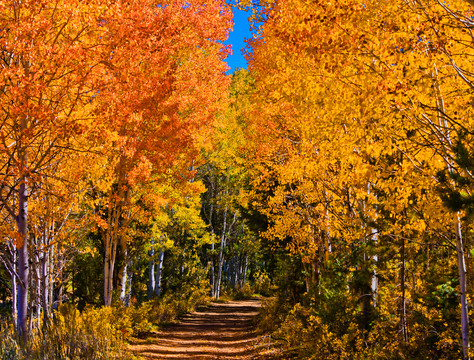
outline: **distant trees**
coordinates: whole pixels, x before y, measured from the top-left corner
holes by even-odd
[[[225,272],[227,274],[226,284],[235,289],[243,287],[247,278],[247,271],[258,250],[258,244],[255,232],[249,229],[248,222],[243,211],[246,207],[246,200],[244,190],[249,182],[244,157],[247,145],[245,137],[245,112],[250,100],[252,91],[251,78],[246,70],[237,70],[232,77],[232,83],[230,87],[230,98],[232,102],[225,115],[221,119],[214,136],[214,147],[204,153],[206,163],[199,168],[198,174],[206,187],[206,191],[203,195],[202,217],[208,226],[208,231],[211,237],[211,246],[208,258],[210,270],[210,277],[213,297],[217,299],[221,295]]]

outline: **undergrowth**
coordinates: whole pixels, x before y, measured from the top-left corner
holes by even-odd
[[[198,306],[206,304],[208,300],[206,287],[182,287],[179,292],[172,295],[166,295],[162,298],[148,301],[136,306],[129,307],[119,306],[97,308],[87,307],[81,312],[72,304],[62,304],[54,314],[53,320],[48,324],[42,324],[39,329],[33,331],[26,342],[20,341],[11,323],[4,320],[0,322],[0,360],[70,360],[74,359],[95,360],[128,360],[137,359],[127,350],[129,341],[143,333],[149,332],[163,324],[173,321],[181,315],[194,310]]]
[[[364,328],[361,324],[361,310],[357,308],[352,308],[347,305],[350,301],[342,298],[328,299],[323,303],[297,303],[291,306],[286,299],[274,297],[263,300],[263,306],[258,317],[257,327],[260,333],[270,337],[273,350],[283,359],[325,360],[348,359],[391,359],[408,360],[437,358],[442,359],[459,359],[460,350],[455,324],[449,328],[450,324],[444,323],[444,332],[432,332],[435,328],[437,319],[441,318],[439,311],[422,309],[426,315],[421,321],[413,316],[409,318],[411,327],[410,338],[404,343],[400,340],[399,319],[391,314],[393,301],[380,302],[376,310],[369,328]],[[379,298],[387,295],[380,291]]]
[[[10,324],[2,322],[0,328],[0,359],[5,360],[57,360],[80,359],[96,360],[107,359],[134,359],[126,350],[125,335],[122,331],[122,325],[118,320],[119,316],[116,308],[85,309],[83,312],[79,312],[75,307],[69,304],[64,304],[59,307],[51,324],[45,325],[40,329],[33,331],[26,342],[20,341]]]

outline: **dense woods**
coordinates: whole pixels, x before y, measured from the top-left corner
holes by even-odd
[[[474,5],[462,0],[328,1],[288,0],[240,1],[254,21],[254,35],[246,50],[249,67],[226,76],[228,48],[223,43],[232,27],[232,8],[222,0],[116,1],[91,0],[21,1],[0,2],[0,208],[1,220],[0,261],[0,354],[4,359],[131,358],[125,342],[212,299],[266,296],[257,327],[270,337],[274,358],[330,359],[470,359],[470,303],[473,296],[474,124]]]

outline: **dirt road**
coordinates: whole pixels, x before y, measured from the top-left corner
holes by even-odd
[[[234,360],[252,359],[255,354],[255,346],[258,340],[252,321],[258,313],[260,305],[260,300],[246,300],[244,301],[236,301],[220,304],[213,304],[199,311],[186,315],[179,323],[170,326],[160,332],[152,333],[147,339],[141,340],[131,347],[134,352],[146,359],[214,359],[225,360],[230,359]]]

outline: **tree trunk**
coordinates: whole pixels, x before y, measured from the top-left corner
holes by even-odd
[[[19,277],[18,288],[18,298],[17,302],[18,310],[18,317],[17,330],[20,336],[26,341],[27,335],[27,322],[28,300],[29,272],[28,234],[27,219],[27,200],[28,196],[27,191],[26,177],[23,177],[19,186],[18,199],[18,204],[19,212],[16,219],[19,237],[18,241],[21,245],[18,249],[18,273]],[[23,171],[26,167],[26,155],[23,155],[21,160]]]
[[[214,237],[212,237],[211,252],[211,267],[210,282],[212,294],[213,297],[214,295],[214,291],[216,282],[215,273],[215,253],[214,255],[215,249],[215,244]]]
[[[164,258],[164,249],[161,249],[159,253],[158,258],[155,281],[155,288],[154,292],[158,299],[161,295],[162,287],[161,283],[162,273]]]
[[[41,277],[43,285],[42,288],[42,301],[43,313],[44,325],[47,325],[50,319],[51,306],[51,302],[49,297],[50,291],[50,287],[52,286],[52,282],[50,276],[51,270],[50,268],[51,264],[50,257],[51,253],[50,246],[50,238],[51,234],[47,235],[45,230],[43,234],[43,242],[45,246],[43,250],[43,256],[41,264]]]
[[[133,264],[127,259],[126,259],[124,264],[120,271],[121,276],[120,277],[120,284],[121,288],[120,293],[120,301],[124,306],[128,307],[130,306],[131,290],[132,275],[129,271],[130,267]],[[127,257],[127,253],[123,256]]]
[[[378,255],[374,254],[372,257],[373,263],[373,267],[371,283],[371,288],[373,305],[374,309],[377,305],[378,282],[377,272],[376,268],[378,260]],[[370,228],[371,236],[370,235],[371,242],[371,246],[376,247],[378,240],[378,232],[376,228]],[[368,190],[367,192],[369,196],[371,193],[371,184],[369,181],[368,186]],[[375,213],[374,219],[371,219],[375,222],[377,217],[377,213]],[[377,195],[373,194],[376,199],[377,199]]]
[[[128,251],[126,241],[122,240],[121,243],[121,248],[123,256],[123,264],[121,269],[120,270],[120,283],[121,287],[120,294],[120,300],[124,305],[126,302],[127,294],[129,278],[128,280],[128,270],[129,266]]]
[[[42,238],[40,235],[39,239],[39,243],[36,239],[34,239],[36,252],[35,250],[34,260],[32,263],[34,267],[32,270],[33,275],[32,277],[33,291],[30,290],[30,304],[33,304],[35,312],[33,317],[34,321],[34,328],[40,328],[40,326],[42,315],[42,289],[44,286],[42,279],[41,272],[43,256],[44,256],[42,246]]]
[[[111,306],[112,302],[113,288],[113,278],[118,245],[119,219],[121,213],[122,197],[123,195],[121,190],[117,195],[113,190],[109,196],[110,201],[109,208],[110,206],[108,217],[108,226],[104,233],[105,258],[104,261],[104,302],[105,306]],[[119,200],[117,201],[114,199],[116,196]]]
[[[214,234],[214,230],[212,222],[213,212],[214,207],[212,203],[211,203],[209,211],[209,223],[212,240],[211,249],[211,268],[210,281],[211,289],[214,289],[216,280],[215,277],[215,245]],[[210,189],[213,190],[213,187]],[[213,193],[212,191],[211,194]]]
[[[224,212],[223,227],[221,238],[221,241],[219,253],[218,264],[218,269],[217,278],[215,282],[213,297],[216,299],[218,299],[220,295],[221,283],[222,279],[222,275],[224,260],[224,250],[226,243],[226,238],[227,216],[227,205]]]
[[[405,240],[403,236],[401,238],[401,254],[402,260],[400,272],[401,284],[401,289],[402,293],[400,305],[400,328],[403,340],[404,343],[408,343],[408,329],[406,315],[406,288],[405,284],[406,274],[405,265],[406,267],[405,256]]]
[[[53,259],[53,254],[55,254],[55,246],[58,253],[59,253],[60,248],[59,246],[51,245],[49,251],[50,256],[49,254],[50,263],[49,267],[50,271],[48,277],[49,275],[50,282],[49,280],[48,299],[50,306],[50,316],[52,313],[55,305],[54,292],[54,283],[57,281],[57,277],[52,277],[55,272],[55,266],[51,259]]]
[[[125,306],[128,307],[130,306],[131,296],[132,283],[133,277],[133,273],[129,273],[127,277],[126,293],[125,298]],[[130,268],[130,263],[129,266]]]
[[[120,272],[121,273],[120,280],[120,284],[121,288],[120,293],[120,300],[124,305],[126,300],[127,295],[128,279],[128,263],[126,262],[123,266]]]
[[[123,212],[130,199],[130,192],[127,188],[127,184],[126,175],[121,171],[123,158],[118,165],[119,177],[117,184],[112,186],[108,195],[109,203],[107,217],[107,227],[103,232],[104,245],[105,249],[104,268],[104,300],[105,306],[111,306],[114,285],[113,278],[117,253],[117,248],[120,241],[122,249],[126,248],[126,242],[125,245],[121,239],[120,230],[127,227],[130,220],[130,215],[125,220]]]
[[[111,306],[112,302],[113,286],[113,274],[115,266],[116,253],[117,247],[117,242],[108,235],[106,235],[105,253],[104,268],[104,302],[105,306]]]
[[[15,271],[17,271],[18,270],[14,268],[14,272],[13,270],[10,275],[11,279],[12,293],[12,316],[13,324],[16,330],[18,327],[18,302],[17,293],[18,289],[17,278]],[[15,248],[13,248],[12,253],[12,266],[15,267],[17,263],[17,252]]]
[[[461,332],[462,338],[463,358],[464,360],[469,359],[469,317],[468,312],[467,289],[467,276],[466,272],[465,259],[461,226],[461,221],[459,215],[460,214],[456,214],[455,224],[456,238],[456,247],[458,267],[459,279],[460,284],[461,316]]]
[[[246,281],[246,277],[248,266],[248,255],[246,255],[245,258],[243,269],[241,277],[241,286],[243,287],[245,285]]]
[[[154,254],[154,250],[153,246],[154,244],[154,240],[152,239],[150,252],[149,253],[150,257],[149,266],[149,278],[147,295],[149,299],[153,298],[155,289],[155,267]]]

